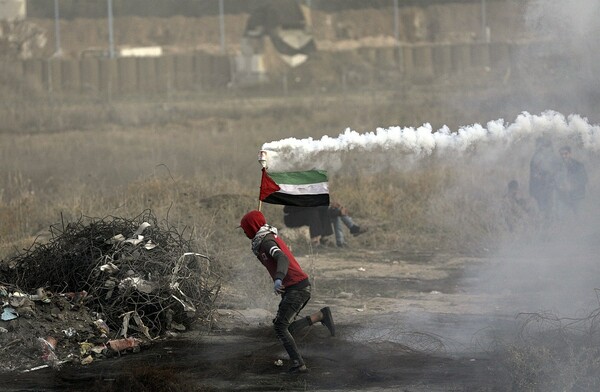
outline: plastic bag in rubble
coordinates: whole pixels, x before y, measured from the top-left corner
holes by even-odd
[[[95,321],[94,324],[98,329],[102,335],[102,336],[106,336],[110,331],[109,327],[108,326],[104,320],[100,319],[99,319]]]
[[[126,288],[132,287],[143,293],[150,294],[160,289],[158,283],[142,279],[138,277],[129,277],[122,280],[119,284],[119,288],[124,289],[128,289]]]
[[[41,338],[37,339],[40,345],[42,352],[42,358],[50,367],[54,368],[58,368],[60,364],[59,360],[54,351],[57,343],[56,339],[52,337],[48,337],[47,339]]]
[[[18,313],[14,308],[10,307],[5,307],[2,312],[1,319],[1,320],[5,321],[9,321],[15,319],[20,315]]]

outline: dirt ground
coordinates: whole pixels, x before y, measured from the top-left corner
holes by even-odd
[[[346,249],[326,248],[316,252],[288,239],[300,264],[311,277],[314,295],[301,315],[309,314],[325,306],[331,306],[337,329],[333,338],[324,326],[318,324],[298,333],[296,340],[310,370],[308,374],[293,377],[284,373],[290,362],[274,334],[271,321],[279,299],[272,292],[264,270],[247,248],[239,249],[239,273],[234,270],[223,286],[210,331],[200,324],[174,337],[158,340],[135,353],[127,352],[86,365],[66,363],[58,370],[47,368],[26,372],[22,370],[2,373],[1,391],[312,391],[482,391],[595,390],[595,378],[579,377],[578,389],[566,389],[569,366],[585,367],[587,362],[547,349],[538,332],[549,331],[545,341],[558,344],[570,335],[567,329],[554,329],[556,319],[538,317],[533,325],[534,356],[518,348],[518,337],[528,333],[518,315],[549,309],[558,311],[583,309],[597,300],[592,295],[600,268],[597,264],[598,232],[585,233],[567,229],[550,234],[563,241],[542,241],[517,247],[514,241],[503,251],[466,255],[392,249],[367,249],[354,239]],[[37,352],[24,350],[23,354],[32,366],[43,364]],[[14,345],[2,345],[0,351],[19,349]],[[549,368],[547,360],[557,364],[558,369]],[[366,236],[376,236],[377,228],[373,228]]]
[[[287,357],[270,327],[277,299],[266,299],[274,305],[269,308],[248,308],[241,293],[225,289],[222,303],[216,313],[216,328],[208,334],[204,331],[189,331],[176,338],[156,343],[138,353],[94,362],[86,366],[65,364],[60,370],[43,369],[31,372],[3,374],[3,391],[67,390],[158,390],[207,391],[336,390],[473,391],[493,390],[496,380],[491,376],[498,370],[481,347],[474,348],[472,342],[491,321],[492,314],[497,312],[482,305],[488,301],[485,295],[470,295],[464,288],[474,272],[486,259],[429,253],[404,253],[400,250],[370,251],[356,249],[340,250],[333,248],[318,253],[300,252],[299,261],[312,276],[314,296],[304,312],[308,313],[327,305],[332,309],[337,327],[337,336],[331,337],[322,325],[315,325],[296,337],[310,370],[309,374],[293,377],[283,374],[288,365]],[[280,358],[284,366],[275,365]]]

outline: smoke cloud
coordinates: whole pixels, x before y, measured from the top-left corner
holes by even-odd
[[[425,312],[389,316],[405,328],[431,333],[442,337],[446,346],[456,345],[456,351],[475,349],[470,344],[483,345],[492,344],[497,335],[510,335],[518,330],[516,314],[532,312],[550,312],[562,317],[579,317],[588,314],[590,308],[598,305],[594,289],[599,287],[600,266],[597,261],[600,240],[599,209],[596,202],[599,198],[600,173],[596,169],[600,163],[600,126],[577,114],[566,115],[550,110],[537,115],[524,112],[511,122],[500,119],[483,124],[468,125],[455,130],[444,127],[436,131],[428,124],[418,127],[390,127],[362,133],[349,129],[335,137],[307,138],[303,139],[289,138],[263,144],[262,149],[267,151],[269,169],[273,171],[300,170],[312,168],[325,169],[331,173],[370,172],[386,169],[385,174],[400,172],[411,175],[420,175],[418,168],[451,172],[452,178],[438,194],[429,195],[428,206],[432,221],[440,227],[458,228],[457,233],[472,232],[487,226],[469,227],[470,220],[489,220],[490,227],[497,223],[494,219],[501,218],[494,210],[501,201],[509,181],[515,178],[520,183],[520,196],[528,197],[529,167],[539,139],[551,141],[553,157],[560,161],[558,150],[562,145],[572,146],[574,157],[585,164],[589,177],[588,190],[579,214],[545,223],[524,233],[511,233],[497,240],[498,246],[490,251],[473,247],[482,261],[465,272],[465,280],[457,283],[466,298],[473,297],[472,313],[445,317],[452,322],[439,322],[441,316]],[[382,332],[371,325],[364,334]]]
[[[353,151],[362,152],[393,152],[405,155],[413,155],[418,158],[436,154],[442,156],[456,156],[461,153],[472,151],[483,146],[500,146],[505,149],[517,143],[529,140],[533,137],[548,136],[559,139],[576,141],[587,151],[600,151],[600,126],[591,124],[584,117],[574,114],[568,116],[552,111],[547,111],[539,115],[533,115],[525,112],[518,116],[513,123],[507,124],[501,119],[488,122],[485,126],[478,124],[461,127],[455,133],[446,126],[434,132],[429,123],[417,128],[409,127],[401,127],[379,128],[373,132],[360,133],[349,128],[336,137],[324,136],[319,139],[307,138],[303,139],[289,138],[264,144],[261,149],[267,151],[269,168],[274,171],[307,168],[315,164],[315,157],[321,153],[328,153],[329,160],[337,153]],[[326,166],[327,162],[318,161]]]

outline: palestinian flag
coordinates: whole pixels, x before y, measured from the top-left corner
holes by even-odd
[[[329,195],[328,180],[326,171],[319,170],[315,170],[292,172],[268,172],[263,167],[260,191],[260,200],[266,203],[307,207],[324,206],[329,206]]]

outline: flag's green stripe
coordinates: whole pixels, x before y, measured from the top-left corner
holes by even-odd
[[[311,170],[309,171],[287,172],[268,172],[269,176],[278,184],[289,184],[298,185],[314,183],[327,182],[328,180],[327,176],[327,172],[322,170]]]
[[[276,192],[271,194],[263,200],[265,203],[286,205],[297,206],[309,207],[324,206],[328,206],[330,202],[329,194],[310,195],[292,195]]]

